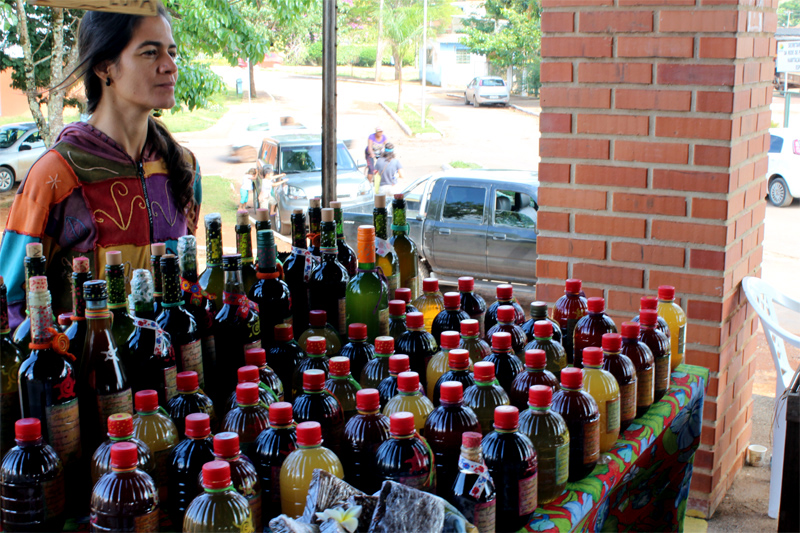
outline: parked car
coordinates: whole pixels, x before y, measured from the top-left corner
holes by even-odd
[[[6,192],[12,189],[17,180],[23,179],[32,165],[47,149],[34,122],[3,125],[0,129],[0,192]]]
[[[768,153],[768,193],[767,197],[772,204],[779,207],[789,206],[794,198],[800,197],[800,131],[783,128],[770,129],[770,145]]]
[[[437,277],[445,279],[463,276],[533,285],[535,280],[538,196],[538,173],[534,171],[471,169],[453,169],[428,175],[416,180],[403,190],[407,205],[407,219],[411,238],[416,243],[423,275],[435,272]],[[372,224],[372,204],[366,203],[343,210],[343,226],[346,239],[352,243],[356,242],[358,225]]]
[[[287,181],[277,189],[276,194],[278,214],[276,218],[277,231],[285,235],[290,234],[290,216],[294,208],[307,209],[310,198],[322,196],[322,155],[321,134],[296,133],[276,135],[263,140],[258,155],[258,166],[261,170],[267,164],[272,165],[276,174],[285,173]],[[344,143],[340,140],[337,144],[337,198],[345,209],[354,204],[372,201],[374,193],[371,185],[354,160]],[[268,183],[264,182],[261,187],[270,187]]]
[[[230,133],[229,137],[231,156],[243,162],[255,161],[259,149],[263,140],[266,135],[275,135],[281,133],[289,133],[306,129],[305,125],[299,122],[295,117],[289,116],[260,116],[250,118],[247,122],[239,125]]]
[[[508,105],[510,98],[510,93],[508,87],[503,79],[499,77],[475,77],[467,86],[465,93],[465,105],[471,103],[476,107],[486,104],[489,105],[500,105],[504,106]]]

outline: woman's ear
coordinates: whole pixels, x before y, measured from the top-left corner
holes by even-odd
[[[111,72],[112,62],[108,60],[101,62],[93,68],[94,73],[104,82],[108,79],[113,77]]]

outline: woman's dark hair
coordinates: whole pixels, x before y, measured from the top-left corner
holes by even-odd
[[[79,63],[74,74],[83,79],[87,101],[87,111],[92,114],[96,109],[102,96],[102,81],[95,72],[95,67],[107,61],[114,63],[118,61],[123,50],[131,41],[134,31],[144,16],[94,11],[87,11],[81,20],[78,33]],[[151,116],[148,119],[148,138],[166,161],[172,193],[177,203],[186,211],[194,202],[193,188],[195,169],[185,155],[184,151],[162,123]],[[157,7],[157,15],[170,20],[169,14],[159,1]]]

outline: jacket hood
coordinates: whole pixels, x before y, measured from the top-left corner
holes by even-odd
[[[104,159],[122,163],[134,164],[134,159],[116,141],[95,127],[85,122],[74,122],[65,126],[60,133],[56,141],[58,143],[64,142],[70,144]],[[159,158],[149,138],[145,144],[142,155],[142,162],[148,162]]]

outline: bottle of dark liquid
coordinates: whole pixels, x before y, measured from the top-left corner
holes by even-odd
[[[201,290],[206,293],[210,313],[215,316],[223,304],[223,292],[225,284],[225,277],[222,262],[223,253],[222,232],[222,222],[220,213],[211,213],[204,216],[206,236],[206,268],[200,276],[198,282]]]
[[[348,325],[348,343],[344,344],[339,355],[346,357],[350,360],[350,365],[351,373],[354,377],[359,378],[368,362],[375,358],[375,347],[367,341],[367,329],[365,324],[356,323]]]
[[[605,305],[604,299],[599,297],[588,298],[588,313],[577,321],[573,334],[573,367],[582,368],[582,352],[584,348],[591,347],[596,347],[600,348],[602,345],[602,336],[607,333],[616,333],[616,327],[613,321],[608,315],[604,313]]]
[[[150,270],[153,277],[154,289],[155,312],[156,316],[160,313],[163,300],[163,276],[161,272],[161,265],[160,260],[163,255],[166,254],[166,243],[153,243],[151,245]]]
[[[440,488],[443,497],[449,494],[447,487],[452,487],[458,472],[457,466],[460,449],[462,432],[480,432],[480,426],[476,415],[471,409],[463,404],[463,386],[461,382],[444,382],[440,387],[441,395],[440,405],[433,410],[427,418],[425,424],[425,437],[433,452],[436,471],[437,484]]]
[[[669,387],[670,371],[670,342],[663,333],[657,329],[657,312],[653,310],[640,310],[640,333],[639,340],[645,344],[650,350],[653,356],[655,365],[654,378],[654,402],[658,401],[666,394]]]
[[[138,454],[138,468],[152,477],[156,467],[152,452],[145,442],[134,436],[133,417],[127,413],[118,413],[110,416],[108,420],[108,440],[104,441],[95,451],[91,459],[91,477],[93,486],[105,474],[111,471],[111,446],[118,442],[132,442],[137,446]]]
[[[371,494],[380,490],[382,480],[374,467],[374,458],[380,445],[390,438],[390,418],[380,413],[380,403],[378,390],[372,389],[362,389],[357,392],[356,402],[357,406],[357,414],[348,421],[345,426],[342,447],[340,457],[345,473],[345,480],[354,487],[367,493]]]
[[[245,361],[247,365],[251,365],[257,367],[260,381],[273,392],[276,398],[275,401],[283,401],[285,395],[283,385],[274,370],[269,367],[266,363],[266,351],[262,348],[254,348],[246,351],[245,356]]]
[[[311,252],[306,249],[307,245],[305,216],[302,209],[294,209],[291,217],[292,239],[292,254],[284,261],[284,279],[290,291],[292,308],[292,324],[298,338],[308,327],[308,315],[309,311],[308,296],[308,283],[315,261]]]
[[[494,418],[494,430],[484,437],[482,441],[485,463],[497,489],[497,528],[501,531],[515,531],[527,524],[538,503],[537,491],[538,477],[537,454],[529,438],[518,431],[519,425],[519,412],[515,406],[500,406],[495,409]]]
[[[415,416],[408,412],[397,412],[390,416],[390,438],[381,444],[376,452],[375,459],[378,474],[382,480],[390,480],[426,492],[435,493],[436,487],[435,469],[433,455],[428,444],[415,432]]]
[[[570,367],[563,369],[561,375],[561,388],[552,398],[552,410],[560,415],[566,422],[570,438],[569,469],[569,481],[577,481],[589,475],[596,465],[599,457],[600,435],[599,427],[600,415],[597,404],[592,396],[582,390],[583,382],[583,375],[581,369]]]
[[[263,491],[262,506],[262,523],[267,523],[272,518],[281,514],[280,491],[280,473],[281,467],[286,457],[297,448],[297,441],[291,403],[283,402],[271,404],[269,412],[269,427],[263,431],[257,438],[255,455],[251,458],[254,463],[259,474],[261,486]]]
[[[256,439],[261,432],[268,427],[268,407],[261,403],[259,396],[259,386],[254,383],[239,383],[236,388],[236,406],[227,413],[221,426],[221,430],[233,432],[239,435],[242,451],[247,456],[254,455],[256,447]]]
[[[644,296],[640,298],[640,309],[648,309],[657,310],[659,301],[658,297],[652,296]],[[657,323],[657,327],[667,338],[671,340],[669,326],[664,318],[658,315]],[[637,323],[640,321],[640,316],[636,315],[631,321]]]
[[[249,213],[245,210],[237,210],[236,223],[235,227],[237,254],[241,255],[242,271],[242,279],[245,292],[248,293],[253,285],[257,282],[255,262],[253,257],[252,236],[252,230],[249,217]]]
[[[125,269],[120,251],[108,251],[106,255],[106,263],[105,270],[108,287],[108,307],[112,315],[112,333],[117,346],[127,348],[127,341],[134,329],[132,318],[128,313],[126,297],[125,280]]]
[[[373,342],[379,336],[388,335],[388,297],[390,293],[385,277],[377,267],[375,251],[375,227],[363,225],[358,228],[359,265],[357,274],[351,278],[347,285],[346,302],[347,323],[363,323],[367,325],[368,335],[368,341]]]
[[[14,424],[21,416],[19,385],[18,379],[21,362],[21,355],[19,349],[10,341],[10,330],[8,317],[7,294],[7,288],[1,275],[0,278],[0,374],[9,378],[0,379],[0,411],[2,415],[0,419],[0,459],[14,446],[15,438]]]
[[[361,388],[357,381],[351,375],[349,363],[349,358],[339,356],[332,358],[329,362],[329,374],[324,387],[338,400],[343,410],[345,423],[357,413],[356,399],[357,393]]]
[[[620,433],[624,432],[636,417],[637,395],[637,376],[635,367],[630,359],[621,353],[622,340],[621,335],[614,333],[604,334],[602,339],[604,358],[602,369],[612,374],[618,383],[620,394]]]
[[[477,528],[479,533],[494,533],[496,529],[496,509],[497,497],[494,483],[483,460],[481,441],[481,434],[477,432],[464,432],[461,437],[460,455],[458,461],[458,472],[452,488],[452,493],[443,493],[445,498],[472,524]]]
[[[463,386],[463,391],[475,383],[470,367],[469,351],[457,348],[449,351],[448,356],[448,371],[440,376],[435,385],[431,399],[436,406],[440,404],[441,385],[448,381],[461,383]]]
[[[323,337],[315,336],[309,337],[306,343],[306,357],[302,358],[295,367],[292,382],[293,398],[297,398],[303,390],[304,374],[305,370],[317,369],[323,371],[326,379],[329,371],[329,359],[326,354],[326,342]]]
[[[293,326],[290,324],[279,324],[274,327],[274,342],[266,349],[266,357],[267,363],[275,372],[283,385],[284,395],[285,401],[289,402],[293,401],[295,394],[293,387],[293,380],[294,370],[306,357],[306,353],[294,339],[293,332]]]
[[[375,349],[374,358],[367,363],[362,371],[359,382],[362,388],[377,388],[384,379],[389,376],[389,359],[394,353],[394,339],[389,336],[383,336],[375,339],[374,349]]]
[[[321,200],[318,196],[313,198],[309,199],[308,218],[308,231],[309,251],[316,257],[321,257],[321,227],[322,219]]]
[[[73,266],[72,281],[72,312],[71,325],[65,332],[70,342],[70,353],[76,354],[79,358],[82,354],[85,341],[87,326],[85,316],[85,311],[86,305],[83,294],[83,286],[85,282],[92,279],[92,274],[90,270],[89,260],[85,257],[75,257],[72,262]]]
[[[65,488],[64,468],[56,451],[42,440],[41,421],[37,418],[23,418],[15,422],[15,436],[16,444],[3,458],[0,468],[0,521],[5,531],[62,531],[65,521]]]
[[[524,357],[524,350],[526,342],[526,336],[521,327],[514,322],[515,316],[515,309],[511,306],[502,305],[497,308],[496,315],[497,322],[490,328],[486,331],[486,341],[491,345],[494,334],[498,332],[508,332],[511,336],[511,351],[520,359]]]
[[[336,331],[338,337],[343,337],[347,333],[346,316],[346,292],[347,284],[350,278],[345,268],[337,259],[338,250],[336,245],[335,228],[332,209],[322,209],[322,218],[320,248],[322,260],[314,268],[308,282],[308,297],[310,310],[326,310],[327,319]]]
[[[337,258],[340,264],[345,267],[350,277],[356,276],[358,265],[358,259],[354,250],[346,243],[343,228],[343,218],[341,202],[335,201],[331,201],[330,206],[334,211],[334,216],[336,228],[337,250]]]
[[[410,289],[412,298],[417,297],[419,290],[419,258],[415,244],[409,235],[409,228],[406,217],[406,203],[401,192],[394,195],[392,203],[392,235],[388,242],[393,246],[398,259],[400,275],[399,286]]]
[[[436,384],[441,376],[447,372],[449,363],[448,358],[450,350],[457,349],[460,343],[460,334],[456,331],[443,331],[440,337],[440,349],[429,361],[427,367],[427,386],[426,393],[429,398],[433,398]]]
[[[581,295],[581,280],[577,279],[567,279],[565,283],[565,294],[557,300],[553,308],[553,320],[560,324],[563,346],[567,356],[567,363],[573,364],[573,334],[575,326],[580,318],[581,318],[587,313],[588,305],[586,298]]]
[[[534,326],[536,321],[543,320],[551,321],[553,325],[553,339],[555,342],[562,343],[561,331],[559,323],[550,318],[548,314],[547,304],[545,302],[535,301],[530,304],[530,319],[528,320],[521,326],[526,335],[526,343],[532,342],[534,338]]]
[[[167,501],[168,493],[167,467],[170,454],[179,442],[179,436],[175,425],[158,404],[158,395],[153,389],[136,392],[135,399],[135,404],[137,415],[133,420],[133,427],[134,435],[148,446],[152,453],[155,464],[153,478],[159,490],[161,500]]]
[[[198,493],[198,486],[197,481],[203,465],[215,459],[213,452],[213,439],[211,435],[210,420],[206,413],[194,413],[187,416],[185,421],[186,435],[187,439],[180,442],[170,453],[167,464],[168,493],[169,497],[166,503],[166,509],[172,524],[183,524],[184,515],[188,506]]]
[[[525,316],[524,311],[513,295],[513,286],[509,284],[501,284],[496,287],[496,301],[491,304],[487,309],[484,321],[484,331],[488,332],[490,328],[497,323],[497,311],[500,306],[507,305],[514,307],[515,313],[515,318],[514,323],[521,326],[525,321]]]
[[[545,351],[538,349],[534,349],[525,351],[525,371],[519,373],[514,379],[508,392],[511,404],[516,407],[521,412],[528,408],[529,392],[530,387],[536,385],[544,385],[550,387],[554,393],[561,387],[555,375],[546,369],[547,358]]]
[[[492,335],[492,353],[485,358],[483,362],[492,362],[495,366],[495,370],[496,378],[500,386],[507,392],[511,391],[513,382],[516,376],[524,370],[524,365],[520,360],[512,351],[512,335],[507,332],[498,331]]]
[[[553,334],[555,330],[551,321],[547,320],[538,320],[534,326],[534,339],[525,346],[525,351],[539,349],[545,352],[547,361],[546,365],[546,369],[551,372],[559,379],[562,369],[567,366],[567,355],[564,347],[553,339]]]
[[[389,335],[393,337],[397,341],[403,333],[407,331],[406,320],[406,305],[404,301],[400,300],[389,300]]]
[[[643,416],[654,402],[654,381],[655,365],[652,352],[644,343],[639,340],[640,332],[640,324],[635,322],[624,322],[621,327],[622,345],[619,353],[629,358],[635,367],[637,378],[637,385],[636,418]]]
[[[314,369],[303,372],[303,392],[294,399],[293,410],[294,419],[297,423],[309,421],[320,422],[323,438],[329,449],[337,454],[341,448],[342,439],[345,422],[343,410],[337,399],[324,388],[326,377],[324,371],[318,369]]]
[[[251,509],[246,498],[234,489],[231,474],[231,465],[226,461],[211,461],[202,465],[203,491],[195,498],[191,502],[185,512],[185,518],[182,522],[184,533],[200,533],[230,531],[255,531],[254,520]]]
[[[24,259],[25,279],[25,288],[26,300],[30,293],[29,282],[31,277],[46,275],[46,259],[43,254],[43,247],[41,243],[29,243],[25,245],[26,251],[26,255]],[[22,321],[15,330],[11,341],[18,347],[22,355],[22,362],[26,359],[30,351],[28,346],[31,341],[31,320],[28,314]],[[26,301],[26,309],[30,310],[30,304]],[[78,351],[82,352],[82,348]]]
[[[475,364],[473,377],[475,381],[474,385],[467,387],[464,391],[464,404],[471,408],[478,418],[481,433],[486,436],[491,430],[496,407],[510,404],[508,395],[498,383],[495,377],[495,367],[493,362],[483,361]]]
[[[203,413],[209,416],[211,428],[217,429],[217,419],[213,402],[199,387],[198,378],[196,372],[182,372],[177,375],[177,394],[169,402],[166,409],[177,428],[177,434],[182,440],[186,436],[185,420],[188,415],[195,413]]]
[[[394,291],[394,299],[405,301],[406,307],[405,313],[414,312],[419,312],[419,309],[410,303],[416,298],[412,298],[412,292],[410,288],[400,287]]]
[[[256,232],[264,230],[273,230],[272,224],[270,220],[269,213],[269,209],[260,207],[255,210],[255,228]]]
[[[259,311],[262,346],[268,346],[274,341],[274,328],[276,324],[292,323],[292,303],[288,285],[280,279],[280,272],[278,268],[274,235],[270,229],[257,232],[258,269],[256,282],[248,292],[248,298],[258,305]]]
[[[465,311],[461,309],[461,295],[457,292],[448,292],[444,294],[444,310],[439,313],[433,320],[431,328],[431,333],[438,344],[443,331],[453,331],[460,332],[460,322],[471,318]]]
[[[418,312],[407,314],[407,324],[408,330],[402,334],[396,345],[395,351],[406,354],[410,357],[411,370],[418,373],[423,387],[427,387],[427,366],[430,360],[438,352],[438,344],[434,338],[425,328],[425,321],[423,313]]]
[[[482,339],[486,333],[483,328],[485,316],[487,309],[487,305],[482,296],[474,292],[474,278],[466,276],[458,278],[458,290],[460,294],[461,304],[461,309],[469,315],[469,318],[477,321],[481,329],[479,334]]]
[[[376,237],[375,241],[377,265],[382,271],[387,280],[389,288],[389,294],[393,294],[396,289],[400,287],[400,267],[398,258],[393,247],[388,240],[388,211],[386,207],[386,196],[378,194],[374,196],[375,206],[373,210],[373,223],[375,227],[375,233]]]
[[[338,355],[341,350],[341,341],[338,333],[334,327],[328,322],[328,316],[326,311],[322,310],[311,310],[309,313],[309,327],[298,339],[298,343],[303,347],[311,336],[318,336],[326,338],[326,354],[329,358]]]
[[[389,376],[380,382],[377,388],[379,394],[381,410],[385,407],[387,402],[398,394],[397,380],[400,373],[406,372],[410,371],[410,365],[408,356],[404,354],[397,354],[389,357]]]
[[[491,351],[491,347],[483,338],[481,333],[482,322],[473,319],[461,321],[460,334],[461,340],[458,348],[466,349],[469,352],[472,363],[481,362]]]
[[[258,367],[251,365],[247,365],[237,369],[238,382],[237,386],[244,383],[254,383],[258,388],[259,403],[267,407],[279,400],[274,391],[261,382]],[[220,414],[224,421],[226,414],[238,406],[237,392],[236,390],[227,400]]]

